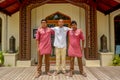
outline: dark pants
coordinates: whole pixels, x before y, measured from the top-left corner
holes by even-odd
[[[80,70],[80,73],[83,73],[83,69],[82,58],[78,57],[77,56],[79,70]],[[75,57],[70,57],[70,70],[73,71],[74,69],[74,61]]]
[[[47,54],[43,56],[45,56],[45,71],[46,73],[49,72],[50,62],[49,63],[50,59],[50,54]],[[42,63],[43,55],[39,55],[41,54],[38,54],[38,62],[37,69],[38,73],[41,72]]]

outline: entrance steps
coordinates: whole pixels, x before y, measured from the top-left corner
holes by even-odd
[[[100,67],[100,60],[86,60],[85,58],[85,66],[90,67]]]

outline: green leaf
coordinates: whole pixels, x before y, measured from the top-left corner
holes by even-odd
[[[4,57],[2,53],[4,52],[0,51],[0,63],[3,64],[4,64]]]

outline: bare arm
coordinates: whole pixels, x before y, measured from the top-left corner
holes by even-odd
[[[82,47],[81,51],[83,52],[84,48],[84,40],[82,40]]]
[[[39,47],[40,41],[40,35],[39,31],[37,31],[36,36],[36,41],[37,47],[37,51],[39,51]]]
[[[38,40],[36,40],[37,44],[37,48],[39,48],[40,41]]]

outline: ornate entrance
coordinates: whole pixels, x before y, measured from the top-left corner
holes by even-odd
[[[88,59],[98,59],[98,54],[97,50],[98,52],[97,45],[97,27],[96,22],[97,24],[96,17],[96,7],[95,3],[90,4],[92,5],[87,5],[86,2],[88,0],[25,0],[25,1],[20,10],[20,44],[19,59],[22,60],[30,60],[31,58],[31,35],[30,37],[31,31],[31,24],[30,26],[31,20],[31,10],[36,7],[43,5],[47,3],[68,3],[81,7],[85,9],[85,13],[86,25],[86,41],[85,54],[85,58]]]

